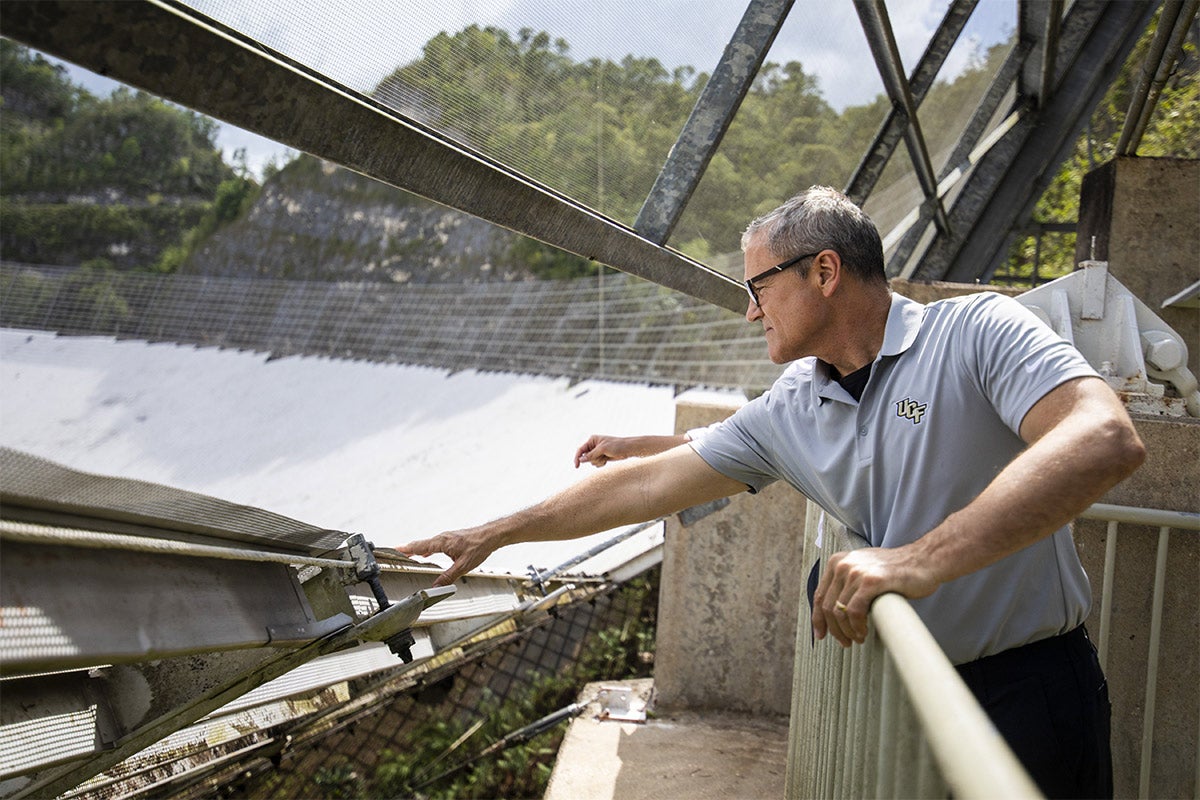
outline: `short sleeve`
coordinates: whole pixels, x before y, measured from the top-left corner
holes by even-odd
[[[769,423],[766,404],[767,395],[763,395],[744,406],[727,419],[703,429],[703,434],[691,442],[692,449],[708,464],[723,475],[746,484],[750,492],[755,493],[774,482],[778,478],[768,460],[768,451],[762,444],[769,439]]]
[[[966,339],[958,350],[968,361],[967,367],[978,382],[979,389],[989,400],[1005,424],[1016,433],[1029,410],[1043,397],[1059,385],[1076,378],[1099,375],[1076,348],[1056,333],[1016,300],[993,293],[983,293],[973,304],[972,312],[960,332]]]

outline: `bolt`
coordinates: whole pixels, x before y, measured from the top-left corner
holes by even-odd
[[[1141,337],[1144,357],[1151,366],[1160,371],[1169,371],[1177,368],[1183,364],[1184,358],[1183,350],[1178,341],[1163,331],[1152,330],[1142,332]]]

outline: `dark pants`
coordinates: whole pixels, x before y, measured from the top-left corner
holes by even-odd
[[[1110,708],[1106,681],[1087,633],[1082,626],[1068,633],[1022,646],[958,666],[957,670],[1042,792],[1049,798],[1111,798],[1113,794],[1110,740]]]

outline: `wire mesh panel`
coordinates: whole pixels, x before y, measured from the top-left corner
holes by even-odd
[[[428,366],[456,370],[471,369],[686,386],[759,389],[769,386],[780,369],[767,360],[759,329],[729,312],[622,274],[604,275],[602,284],[594,279],[461,285],[427,284],[332,283],[110,272],[0,265],[0,321],[4,326],[259,350],[279,356],[302,354]],[[123,310],[119,316],[107,312],[114,306]]]

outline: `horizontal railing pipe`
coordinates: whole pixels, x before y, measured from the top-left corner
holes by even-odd
[[[1036,797],[1040,793],[1012,752],[1001,740],[994,726],[906,599],[896,594],[885,594],[874,600],[869,617],[895,666],[896,672],[912,703],[935,760],[954,796],[963,798]]]

